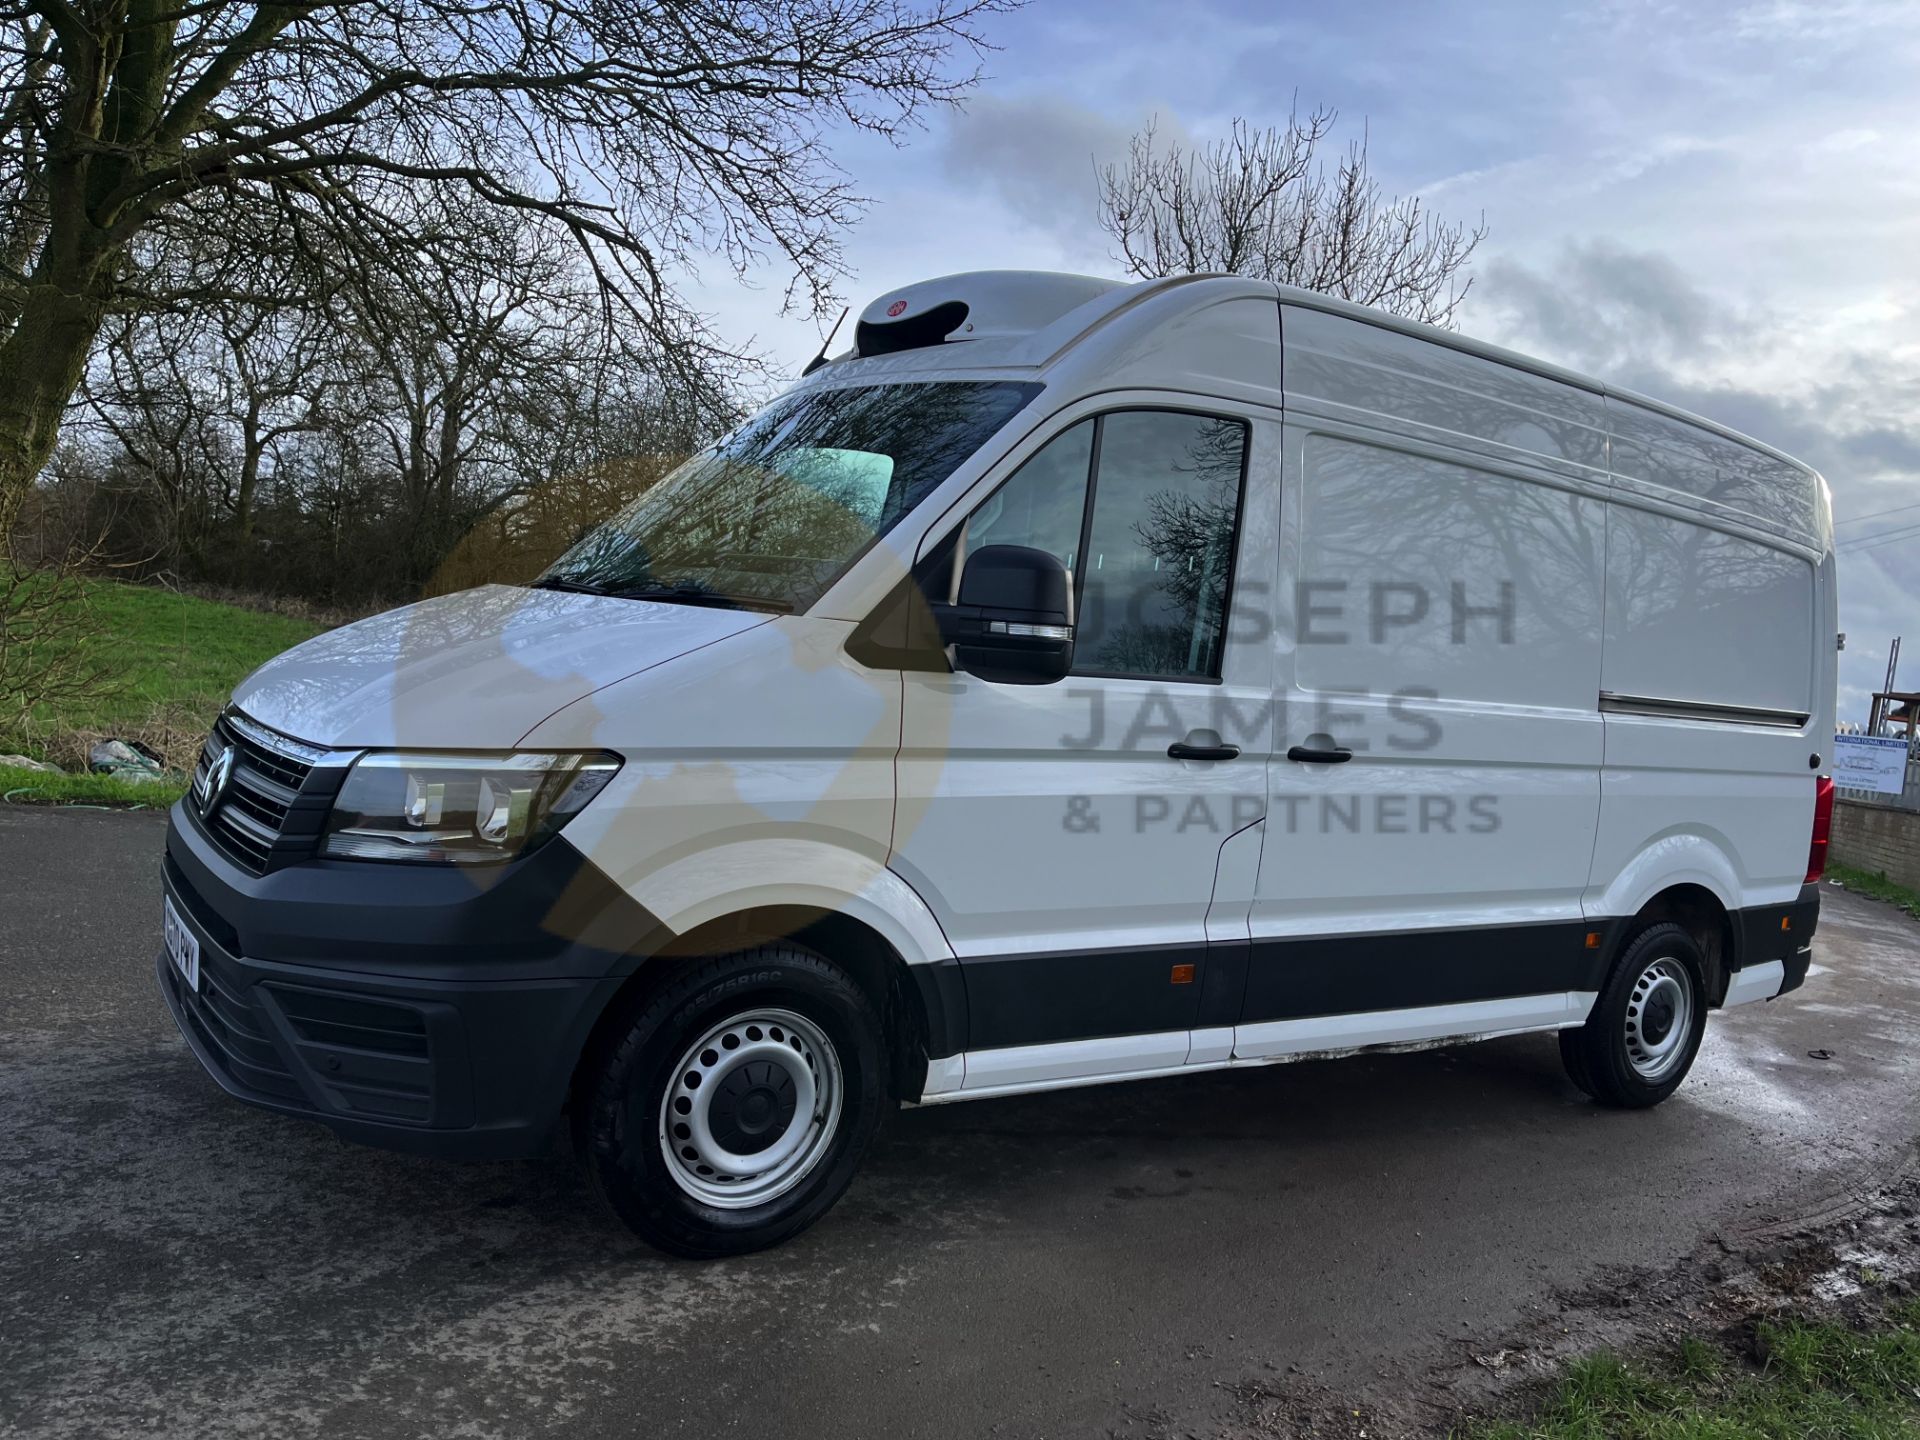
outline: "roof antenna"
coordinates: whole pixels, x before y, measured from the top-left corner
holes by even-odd
[[[849,312],[848,308],[843,308],[841,316],[837,318],[834,325],[825,338],[818,354],[805,368],[802,373],[803,377],[810,375],[823,366],[828,363],[828,348]]]

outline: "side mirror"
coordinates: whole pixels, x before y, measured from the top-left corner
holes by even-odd
[[[1072,580],[1062,562],[1049,552],[1024,546],[995,545],[982,548],[965,558],[956,604],[934,606],[942,641],[953,646],[958,667],[991,682],[1019,684],[1056,683],[1071,670],[1074,645]]]

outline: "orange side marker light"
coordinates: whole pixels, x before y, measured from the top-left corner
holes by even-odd
[[[1196,972],[1195,964],[1190,963],[1174,964],[1171,968],[1170,983],[1176,985],[1184,985],[1194,983]]]

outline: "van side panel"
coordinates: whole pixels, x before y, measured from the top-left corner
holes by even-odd
[[[1613,507],[1608,539],[1606,645],[1601,689],[1610,696],[1664,698],[1805,716],[1811,714],[1815,679],[1815,566],[1810,559],[1761,540],[1727,533],[1681,516],[1651,512],[1624,498]]]
[[[1591,990],[1581,900],[1591,854],[1601,756],[1599,692],[1606,504],[1604,413],[1599,397],[1563,383],[1341,316],[1284,307],[1288,440],[1283,481],[1283,582],[1278,617],[1279,724],[1242,1027],[1249,1055],[1260,1023]],[[1291,762],[1285,751],[1326,741],[1353,751],[1338,765]]]
[[[1394,431],[1500,462],[1518,464],[1597,486],[1605,485],[1607,461],[1606,414],[1599,394],[1416,337],[1314,309],[1282,306],[1282,331],[1287,405],[1291,417],[1313,415],[1365,425],[1389,424]]]
[[[1804,467],[1691,422],[1615,395],[1607,396],[1611,475],[1620,496],[1667,502],[1712,521],[1724,521],[1818,551],[1830,536],[1830,518],[1819,478]]]
[[[1817,775],[1831,759],[1833,604],[1825,495],[1817,477],[1719,435],[1610,397],[1618,483],[1608,530],[1602,805],[1587,904],[1596,915],[1631,916],[1659,891],[1680,883],[1702,885],[1730,910],[1793,902],[1804,879]]]

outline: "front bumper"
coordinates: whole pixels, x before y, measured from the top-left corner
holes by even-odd
[[[227,1092],[253,1105],[319,1120],[355,1142],[456,1158],[500,1158],[538,1153],[549,1145],[592,1024],[660,934],[653,919],[560,838],[520,862],[474,870],[313,860],[253,877],[214,847],[197,820],[180,804],[171,816],[162,883],[201,947],[200,987],[191,992],[162,951],[157,968],[162,996],[194,1055]]]

